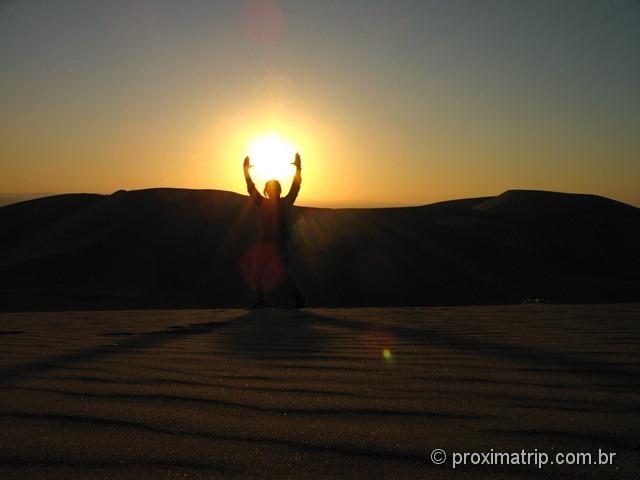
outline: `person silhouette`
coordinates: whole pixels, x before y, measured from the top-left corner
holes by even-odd
[[[281,197],[282,189],[279,180],[270,180],[266,182],[262,196],[256,188],[249,171],[251,167],[249,156],[245,157],[243,167],[248,193],[260,212],[260,240],[255,253],[252,275],[252,281],[256,294],[256,299],[251,308],[266,308],[265,283],[273,283],[273,278],[266,277],[280,277],[294,299],[296,308],[303,308],[305,304],[304,296],[300,290],[291,270],[291,262],[289,250],[289,219],[291,209],[298,195],[301,184],[301,159],[297,152],[293,164],[297,169],[287,196]]]

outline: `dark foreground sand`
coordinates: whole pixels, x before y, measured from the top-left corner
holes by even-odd
[[[306,310],[302,311],[268,310],[253,313],[242,310],[143,311],[3,314],[0,319],[0,478],[367,478],[478,478],[640,478],[640,305],[596,306],[530,306],[458,308]],[[616,454],[611,465],[568,466],[550,465],[472,465],[452,467],[453,452],[489,452],[546,452],[551,462],[555,453],[589,452],[597,463],[599,450]],[[444,465],[435,465],[429,456],[436,447],[448,453]]]

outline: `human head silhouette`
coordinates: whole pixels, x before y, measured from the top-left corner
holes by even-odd
[[[278,180],[270,180],[265,183],[264,192],[263,190],[264,195],[271,199],[275,199],[280,198],[282,189],[280,184]]]

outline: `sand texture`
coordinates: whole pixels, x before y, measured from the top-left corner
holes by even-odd
[[[0,478],[267,478],[458,479],[639,478],[640,466],[640,305],[567,306],[563,305],[526,305],[505,307],[401,308],[276,310],[199,310],[8,313],[0,315]],[[467,465],[452,469],[453,452],[490,452],[592,452],[615,452],[614,465],[552,465]],[[429,456],[434,448],[441,448],[449,455],[443,465],[434,465]]]

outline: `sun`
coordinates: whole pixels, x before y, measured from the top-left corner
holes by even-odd
[[[294,168],[291,164],[293,161],[298,150],[295,144],[288,139],[274,133],[270,133],[253,139],[249,144],[247,148],[247,155],[250,157],[251,163],[254,167],[251,172],[255,180],[264,182],[271,179],[275,179],[282,180],[289,176],[293,173]]]

